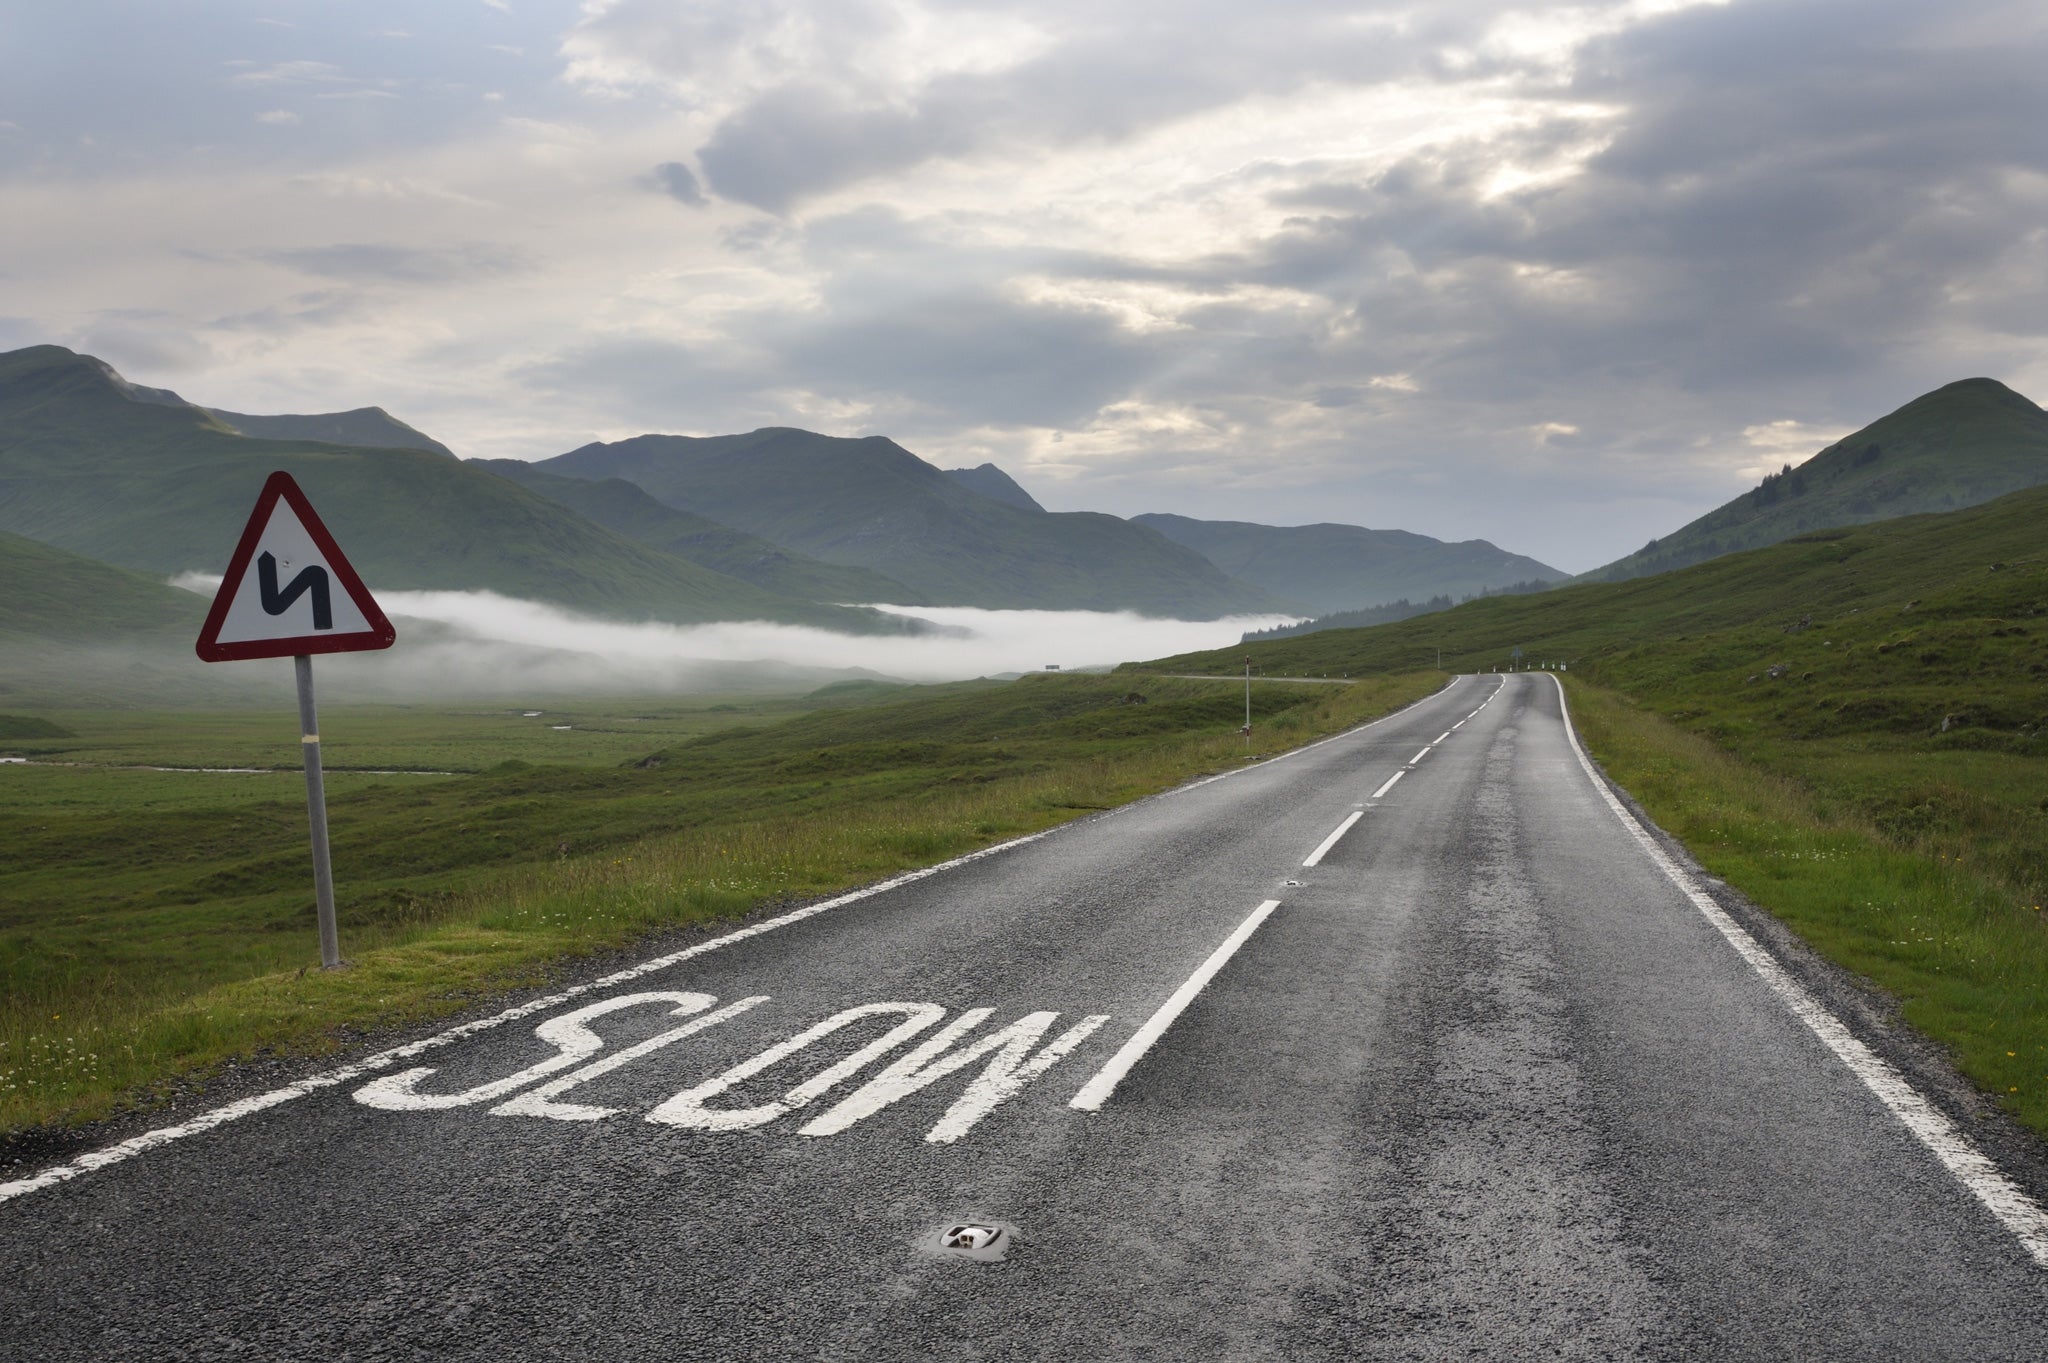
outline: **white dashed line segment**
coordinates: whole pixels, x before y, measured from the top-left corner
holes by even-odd
[[[1281,903],[1277,900],[1265,900],[1144,1024],[1070,1101],[1069,1107],[1085,1111],[1098,1111],[1120,1082],[1252,934]]]
[[[1323,858],[1336,844],[1362,817],[1362,811],[1354,811],[1302,862],[1304,868],[1317,866]]]
[[[1385,796],[1388,791],[1398,782],[1405,773],[1405,769],[1402,771],[1398,771],[1383,784],[1370,798],[1377,800]]]

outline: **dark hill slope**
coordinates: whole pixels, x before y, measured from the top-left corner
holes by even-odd
[[[2048,482],[2048,412],[1994,379],[1974,378],[1946,384],[1828,447],[1795,469],[1769,477],[1757,488],[1620,560],[1582,575],[1582,581],[1614,581],[1667,571],[1731,552],[1771,544],[1811,530],[1973,506],[2018,489]]]
[[[1421,601],[1440,596],[1458,598],[1523,582],[1560,580],[1567,575],[1534,559],[1504,551],[1484,539],[1452,543],[1409,532],[1326,523],[1295,527],[1277,527],[1234,521],[1210,521],[1165,514],[1145,514],[1133,519],[1200,553],[1228,573],[1321,614],[1385,604],[1399,600]]]
[[[992,463],[985,463],[975,467],[944,470],[946,476],[963,486],[985,497],[1026,510],[1043,512],[1044,508],[1004,471]]]
[[[665,502],[828,562],[870,568],[903,583],[932,603],[1001,608],[1132,610],[1160,616],[1203,618],[1281,607],[1268,593],[1225,575],[1200,555],[1147,528],[1101,513],[1039,513],[982,497],[886,438],[841,439],[788,428],[769,428],[742,435],[702,438],[650,435],[610,444],[591,444],[541,464],[547,471],[590,479],[625,478]]]
[[[642,544],[786,596],[821,602],[868,602],[907,605],[923,604],[918,594],[873,570],[827,563],[788,551],[766,540],[662,503],[633,483],[617,478],[590,480],[558,475],[518,460],[479,460],[470,462],[530,489]]]
[[[46,345],[0,356],[0,527],[132,570],[158,574],[222,569],[268,471],[282,467],[299,480],[349,556],[374,589],[487,589],[613,616],[686,622],[755,618],[859,630],[901,628],[901,620],[788,599],[632,542],[502,478],[439,454],[250,438],[235,434],[203,409],[138,400],[101,361]]]

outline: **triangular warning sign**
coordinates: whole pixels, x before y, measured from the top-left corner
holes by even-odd
[[[395,631],[292,478],[281,470],[269,476],[227,569],[196,644],[197,656],[209,662],[388,648],[395,642]]]

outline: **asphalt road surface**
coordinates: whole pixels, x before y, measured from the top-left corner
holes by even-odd
[[[1377,725],[899,883],[707,942],[469,1031],[246,1101],[229,1114],[0,1191],[0,1355],[10,1359],[209,1358],[750,1359],[2048,1359],[2048,1233],[2026,1171],[1991,1164],[1829,1010],[1809,963],[1780,966],[1632,824],[1573,749],[1550,676],[1471,677]]]

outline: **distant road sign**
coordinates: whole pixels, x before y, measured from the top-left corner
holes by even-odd
[[[267,479],[209,612],[196,645],[197,656],[206,661],[242,660],[388,648],[396,641],[393,628],[293,479],[280,470]]]

